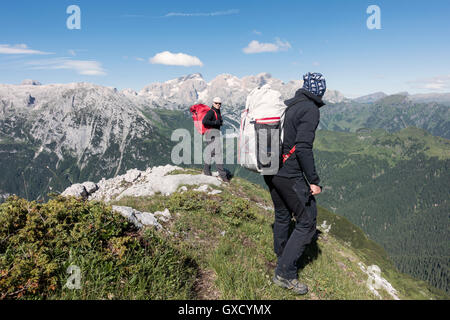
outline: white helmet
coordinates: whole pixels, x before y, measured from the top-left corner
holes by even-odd
[[[214,103],[222,103],[221,98],[219,97],[215,97],[213,100]]]

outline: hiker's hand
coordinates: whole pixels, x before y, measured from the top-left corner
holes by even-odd
[[[310,186],[311,190],[311,194],[314,195],[312,196],[320,194],[322,190],[321,189],[319,186],[312,184]]]

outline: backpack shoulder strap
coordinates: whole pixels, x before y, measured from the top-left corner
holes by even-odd
[[[285,116],[287,112],[290,108],[294,106],[299,102],[306,100],[307,99],[303,99],[298,101],[296,101],[298,102],[287,107],[284,111],[282,116],[283,120],[282,126],[281,139],[282,141],[284,138],[284,124]],[[282,157],[283,163],[287,161],[292,154],[294,154],[295,150],[296,150],[296,146],[294,145],[287,154],[282,154]],[[282,144],[281,143],[280,149],[282,148]]]
[[[214,112],[216,119],[217,120],[218,120],[218,116],[216,111],[212,108],[210,109]]]

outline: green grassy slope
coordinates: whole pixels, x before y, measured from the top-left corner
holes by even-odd
[[[306,296],[299,297],[271,284],[276,258],[272,248],[272,233],[273,211],[268,207],[271,203],[269,194],[260,186],[236,177],[231,184],[218,187],[223,193],[214,195],[193,191],[191,186],[187,192],[165,196],[158,194],[152,197],[122,199],[115,204],[130,206],[138,210],[152,212],[166,208],[170,210],[173,218],[163,225],[165,230],[155,231],[147,229],[139,231],[130,226],[122,217],[111,211],[111,207],[99,202],[85,202],[71,198],[67,199],[57,198],[47,203],[31,203],[14,197],[0,206],[0,297],[8,299],[307,299],[377,299],[366,287],[367,275],[362,272],[358,264],[363,263],[367,266],[375,264],[381,268],[382,274],[395,288],[402,299],[433,299],[446,298],[445,294],[429,287],[425,282],[415,280],[396,271],[382,248],[367,238],[362,231],[344,218],[319,207],[318,224],[332,225],[330,231],[321,233],[316,241],[308,247],[300,263],[299,277],[311,288]],[[69,276],[66,272],[68,265],[78,265],[82,271],[81,290],[71,290],[64,286]],[[379,290],[384,300],[393,298],[386,292]]]

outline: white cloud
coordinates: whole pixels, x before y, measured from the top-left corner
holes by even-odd
[[[145,59],[140,57],[136,57],[135,60],[143,62],[144,60],[145,62]]]
[[[253,30],[253,33],[257,35],[262,35],[262,32],[255,30]]]
[[[203,66],[203,64],[198,57],[192,56],[182,53],[172,53],[168,51],[164,51],[155,55],[155,56],[149,59],[150,63],[155,64],[159,64],[177,66]]]
[[[260,43],[259,41],[255,40],[251,41],[246,48],[243,49],[243,52],[247,54],[261,53],[264,52],[272,52],[285,51],[292,47],[291,46],[289,42],[285,41],[284,42],[277,38],[275,42],[276,43]]]
[[[29,54],[44,55],[53,54],[51,53],[30,49],[26,44],[21,44],[10,46],[12,45],[6,44],[0,44],[0,54]]]
[[[176,17],[174,16],[183,17],[191,17],[208,16],[210,17],[215,16],[230,15],[239,13],[239,10],[235,9],[230,9],[232,10],[204,13],[191,13],[175,12],[171,12],[165,15],[165,17]]]
[[[72,56],[76,56],[76,51],[72,49],[71,49],[67,51],[69,52],[68,53]]]
[[[81,75],[86,75],[95,76],[106,75],[106,72],[103,68],[101,63],[97,61],[79,60],[74,60],[67,58],[55,58],[57,59],[52,59],[32,61],[28,62],[28,65],[31,65],[33,69],[54,69],[52,70],[63,69],[72,70],[76,72]]]
[[[420,79],[412,81],[408,81],[407,83],[410,87],[418,89],[435,91],[439,91],[450,90],[450,75],[442,75],[440,76],[436,76],[436,77]]]

